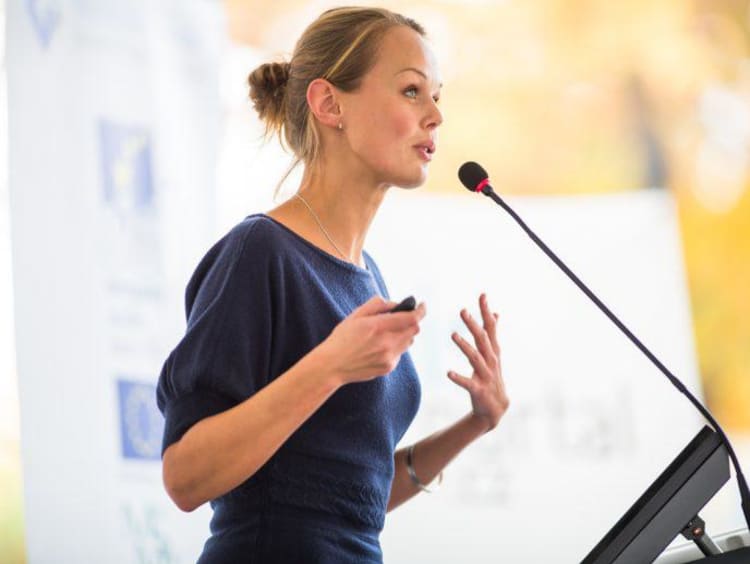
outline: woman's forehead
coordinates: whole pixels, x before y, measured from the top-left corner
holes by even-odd
[[[420,35],[410,28],[403,26],[399,26],[388,31],[385,35],[378,51],[378,58],[372,70],[378,73],[394,75],[399,74],[408,74],[413,71],[423,76],[430,82],[434,82],[437,87],[441,84],[436,58],[429,46]]]

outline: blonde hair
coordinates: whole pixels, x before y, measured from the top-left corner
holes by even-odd
[[[301,161],[308,165],[315,162],[320,152],[320,138],[306,99],[309,83],[318,78],[324,78],[340,90],[351,92],[358,88],[363,77],[375,63],[377,51],[386,32],[395,26],[407,26],[423,37],[425,32],[421,25],[409,18],[382,8],[342,7],[326,11],[303,32],[296,45],[290,61],[262,64],[249,75],[250,97],[259,116],[265,123],[267,136],[276,133],[283,144],[290,148],[296,157],[292,165],[283,178],[281,183]]]

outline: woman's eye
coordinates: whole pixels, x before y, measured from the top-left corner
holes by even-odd
[[[412,98],[416,98],[416,97],[418,93],[418,88],[415,86],[411,86],[404,91],[404,94],[408,97]]]

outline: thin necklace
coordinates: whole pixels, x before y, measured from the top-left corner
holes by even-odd
[[[316,213],[312,209],[305,199],[298,193],[294,194],[298,199],[302,201],[309,211],[315,220],[318,225],[320,229],[327,239],[336,250],[342,258],[342,259],[348,262],[350,261],[339,248],[328,233],[322,224]]]

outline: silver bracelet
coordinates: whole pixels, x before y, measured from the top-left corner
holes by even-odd
[[[413,456],[414,446],[413,444],[408,447],[406,455],[406,459],[407,471],[412,482],[423,492],[430,493],[436,491],[442,482],[443,478],[443,474],[442,469],[437,477],[437,485],[433,488],[429,488],[420,482],[413,466]]]

